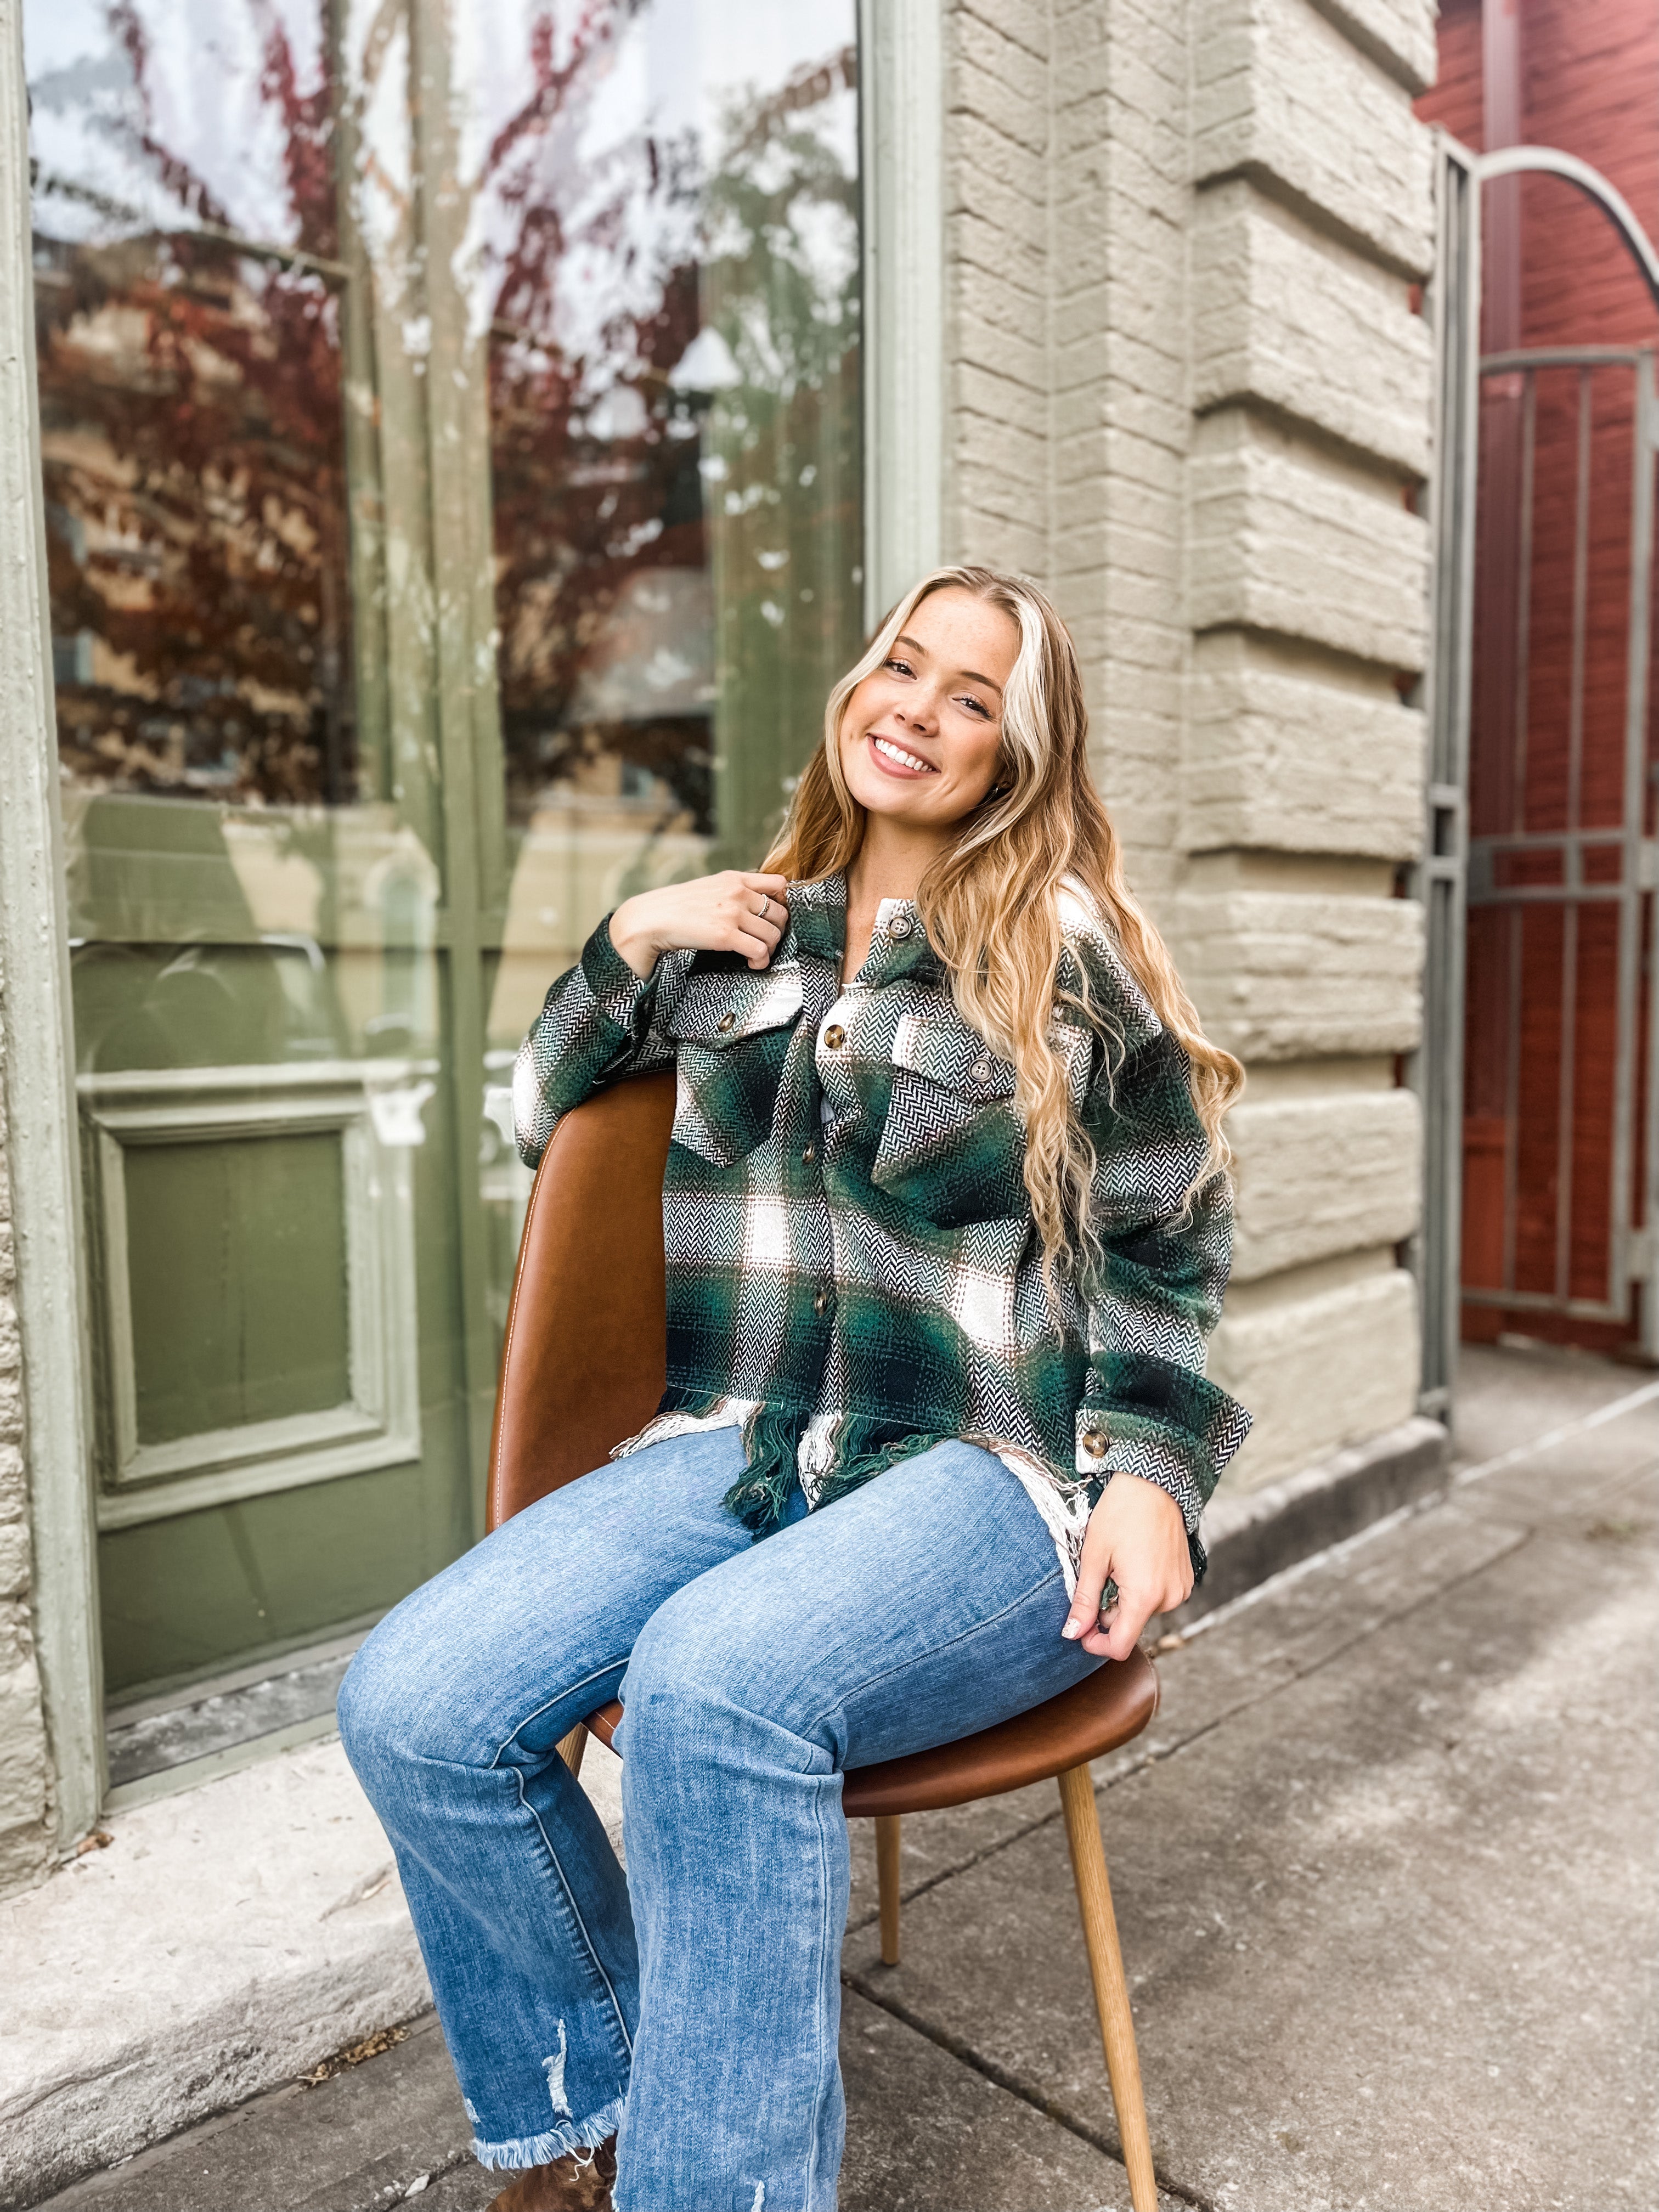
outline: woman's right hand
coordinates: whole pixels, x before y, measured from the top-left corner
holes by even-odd
[[[611,917],[610,933],[613,948],[640,978],[648,979],[660,954],[670,950],[736,951],[756,969],[766,968],[787,923],[787,878],[780,875],[728,871],[636,895],[623,902]]]

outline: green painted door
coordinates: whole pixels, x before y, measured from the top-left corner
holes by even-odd
[[[40,372],[94,1368],[102,1637],[111,1698],[149,1697],[350,1633],[452,1558],[478,1534],[495,1358],[527,1180],[509,1145],[507,1068],[543,994],[600,914],[635,885],[757,855],[859,634],[860,511],[857,105],[853,0],[227,0],[204,14],[159,0],[27,0]]]

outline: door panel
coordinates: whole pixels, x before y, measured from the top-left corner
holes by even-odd
[[[94,1275],[105,1365],[100,1445],[107,1487],[101,1514],[106,1526],[419,1456],[416,1319],[412,1292],[415,1244],[409,1139],[431,1085],[399,1082],[398,1063],[380,1063],[373,1090],[351,1066],[185,1071],[167,1080],[143,1074],[82,1079],[97,1263]]]
[[[286,1111],[274,1133],[243,1129],[211,1139],[133,1145],[121,1158],[135,1442],[140,1450],[210,1431],[322,1413],[349,1400],[352,1377],[344,1147],[333,1131],[296,1132]]]

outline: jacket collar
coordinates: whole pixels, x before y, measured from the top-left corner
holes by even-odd
[[[799,951],[829,961],[839,974],[846,945],[847,884],[840,873],[814,882],[790,884],[787,893],[793,934]],[[919,911],[914,901],[884,901],[872,953],[871,981],[884,982],[913,973],[935,981],[945,978],[945,965],[928,943]],[[896,916],[908,917],[912,926],[908,934],[896,939],[886,933],[886,925]]]
[[[844,876],[837,874],[813,882],[789,883],[787,895],[790,917],[790,930],[799,951],[828,960],[839,969],[845,951],[847,890]]]

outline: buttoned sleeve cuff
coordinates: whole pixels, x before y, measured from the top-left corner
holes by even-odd
[[[1075,1472],[1103,1486],[1112,1472],[1128,1472],[1154,1483],[1175,1498],[1187,1529],[1196,1575],[1203,1572],[1204,1552],[1197,1534],[1201,1512],[1224,1468],[1249,1431],[1251,1416],[1224,1391],[1194,1370],[1142,1355],[1096,1355],[1076,1420]]]
[[[1102,1480],[1113,1473],[1125,1472],[1141,1477],[1165,1491],[1176,1503],[1189,1535],[1197,1530],[1206,1496],[1196,1480],[1188,1460],[1168,1439],[1153,1432],[1142,1424],[1119,1422],[1115,1428],[1111,1414],[1103,1409],[1083,1407],[1077,1416],[1076,1470],[1079,1475]]]
[[[650,978],[640,979],[617,952],[610,938],[608,916],[588,939],[578,965],[556,981],[517,1058],[513,1088],[515,1133],[520,1156],[532,1168],[538,1164],[562,1115],[579,1106],[605,1082],[650,1063],[650,1030],[657,1003],[657,969]]]
[[[607,915],[594,929],[583,949],[580,962],[583,975],[598,1010],[622,1030],[638,1035],[647,1024],[656,993],[656,970],[642,980],[616,950],[610,933],[611,915]]]

